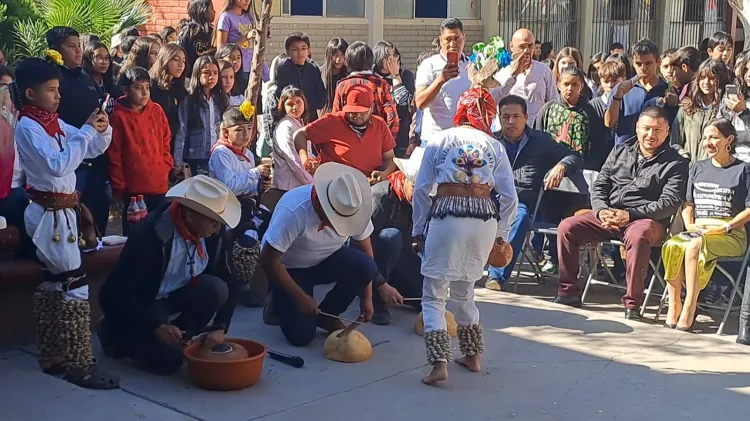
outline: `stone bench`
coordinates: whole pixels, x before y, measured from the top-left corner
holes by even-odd
[[[18,259],[14,257],[15,249],[20,245],[20,236],[18,230],[10,225],[8,228],[0,230],[0,287],[2,291],[0,295],[0,347],[24,345],[33,342],[35,338],[35,326],[33,312],[33,294],[36,287],[42,279],[42,270],[40,264],[35,261]],[[90,290],[90,299],[92,310],[92,319],[96,324],[101,314],[97,300],[99,288],[106,278],[118,260],[123,245],[107,246],[95,252],[82,254],[83,265],[86,272]]]

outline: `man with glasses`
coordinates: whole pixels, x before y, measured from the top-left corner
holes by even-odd
[[[288,86],[294,86],[302,90],[307,100],[308,106],[308,122],[315,121],[318,117],[318,110],[325,107],[327,96],[319,68],[310,59],[310,39],[305,33],[295,32],[286,37],[285,44],[286,53],[290,57],[279,68],[276,76],[277,88],[276,97],[280,97],[283,89]]]
[[[531,218],[540,188],[551,189],[559,186],[564,177],[580,172],[583,166],[582,158],[565,144],[556,142],[548,133],[532,129],[527,124],[529,117],[526,101],[519,96],[509,95],[502,99],[498,105],[502,131],[494,134],[504,146],[513,169],[515,185],[519,201],[516,215],[511,227],[509,242],[513,249],[513,258],[505,268],[489,266],[489,275],[485,287],[492,290],[501,291],[505,282],[509,279],[516,261],[522,250],[523,244],[531,223]],[[545,180],[545,176],[549,171],[549,177]]]

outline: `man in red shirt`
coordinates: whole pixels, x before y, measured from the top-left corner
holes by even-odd
[[[298,131],[294,137],[294,142],[304,166],[313,172],[319,163],[336,162],[356,168],[370,178],[371,184],[385,180],[389,174],[397,170],[393,160],[394,156],[395,141],[387,124],[381,117],[373,115],[374,94],[370,89],[362,85],[355,85],[347,92],[345,105],[341,111],[327,114]],[[318,164],[308,156],[308,140],[320,159]]]

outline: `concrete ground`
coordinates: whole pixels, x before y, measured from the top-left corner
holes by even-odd
[[[100,365],[122,376],[122,390],[105,392],[87,391],[38,372],[32,348],[8,350],[0,354],[0,419],[5,421],[70,420],[209,420],[226,421],[349,420],[368,421],[420,419],[476,421],[514,419],[523,420],[608,421],[657,419],[664,420],[708,419],[720,413],[723,419],[746,418],[750,402],[750,349],[709,334],[687,334],[654,325],[625,321],[616,305],[593,306],[596,311],[570,309],[533,297],[477,289],[487,346],[482,373],[472,374],[450,364],[451,379],[441,387],[426,387],[419,382],[427,370],[422,338],[412,332],[416,314],[406,309],[393,310],[394,324],[385,328],[368,324],[360,328],[374,346],[373,358],[360,364],[345,364],[327,360],[322,356],[323,332],[312,346],[296,350],[286,344],[277,328],[263,325],[260,310],[237,309],[229,336],[251,338],[262,342],[272,349],[304,357],[306,365],[299,370],[266,358],[265,370],[258,384],[249,389],[233,392],[207,392],[190,385],[185,368],[176,376],[158,377],[139,372],[127,362],[104,359]],[[596,288],[592,302],[616,302],[617,294],[606,288]],[[519,292],[550,295],[550,287],[522,285]],[[356,307],[347,314],[356,317]]]

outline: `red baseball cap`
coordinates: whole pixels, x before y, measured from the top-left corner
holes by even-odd
[[[374,99],[373,91],[364,85],[355,85],[347,91],[345,104],[342,110],[345,112],[358,113],[370,112]]]

